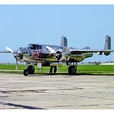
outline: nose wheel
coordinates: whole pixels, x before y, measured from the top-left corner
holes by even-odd
[[[29,65],[24,71],[24,73],[23,71],[24,76],[28,76],[30,74],[34,74],[35,70],[34,66],[33,65]]]

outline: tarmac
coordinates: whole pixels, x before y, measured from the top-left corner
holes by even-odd
[[[35,109],[39,110],[58,109],[114,109],[114,75],[72,75],[74,76],[66,75],[55,75],[37,74],[31,75],[27,77],[26,77],[21,74],[16,74],[0,73],[0,110],[7,109]]]

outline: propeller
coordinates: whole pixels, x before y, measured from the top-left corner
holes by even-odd
[[[14,52],[11,48],[7,47],[6,48],[9,52],[14,53]]]
[[[64,50],[60,51],[61,50],[56,51],[52,48],[48,46],[45,47],[51,52],[49,53],[54,54],[58,61],[61,59],[62,55],[69,51],[71,47],[65,48]]]
[[[47,48],[50,52],[52,54],[56,53],[56,51],[50,47],[48,46],[46,46],[46,50]]]
[[[18,59],[16,58],[16,54],[15,53],[11,48],[7,47],[5,48],[11,53],[13,53],[16,61],[16,70],[18,70]]]
[[[69,51],[71,48],[72,47],[68,47],[64,49],[61,53],[69,52]]]

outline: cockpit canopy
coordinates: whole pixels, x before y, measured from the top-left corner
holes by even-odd
[[[42,46],[37,44],[29,44],[28,48],[29,46],[29,49],[33,50],[42,49]]]

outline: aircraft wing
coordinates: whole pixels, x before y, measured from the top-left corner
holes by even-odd
[[[89,53],[93,53],[102,52],[100,53],[105,52],[114,52],[114,50],[109,50],[97,49],[71,49],[70,52],[70,54],[76,54]]]
[[[0,53],[12,53],[9,51],[0,51]]]

